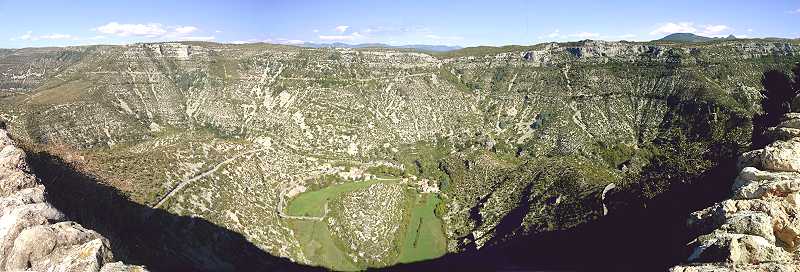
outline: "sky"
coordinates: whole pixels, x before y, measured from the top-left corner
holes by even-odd
[[[305,0],[283,1],[216,1],[196,0],[192,1],[150,0],[126,1],[88,0],[83,1],[29,0],[22,1],[0,0],[0,48],[10,48],[194,40],[227,43],[242,43],[261,42],[286,44],[343,42],[351,44],[368,43],[384,43],[394,45],[417,44],[471,46],[486,45],[496,46],[513,44],[526,45],[552,41],[603,40],[629,40],[640,41],[657,39],[671,33],[688,32],[704,36],[771,37],[800,38],[800,0],[686,0],[652,1],[631,0],[621,1],[551,1],[498,0],[484,1],[459,0],[455,1],[386,1],[382,0],[362,1],[337,0],[323,1]]]

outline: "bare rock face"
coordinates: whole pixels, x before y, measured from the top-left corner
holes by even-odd
[[[25,153],[15,145],[4,130],[0,130],[0,270],[5,271],[146,271],[141,267],[115,263],[108,240],[95,231],[87,229],[72,221],[65,221],[64,215],[45,200],[45,188],[30,171],[25,159]]]
[[[793,172],[800,171],[800,139],[791,139],[793,140],[779,141],[775,142],[764,148],[764,152],[762,155],[762,165],[765,170],[780,171],[791,171]]]
[[[689,245],[694,249],[687,260],[689,264],[674,267],[670,270],[675,272],[704,271],[800,271],[800,189],[800,139],[791,134],[760,150],[756,150],[743,154],[739,164],[742,169],[733,185],[731,198],[703,210],[692,213],[688,221],[690,228],[702,234]],[[797,112],[785,115],[784,121],[776,129],[796,129],[800,123]]]

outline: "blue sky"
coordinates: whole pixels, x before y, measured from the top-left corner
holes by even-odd
[[[781,37],[800,38],[800,1],[710,0],[632,1],[533,1],[511,0],[477,1],[464,0],[454,1],[346,1],[207,1],[203,0],[187,1],[107,1],[16,1],[0,0],[0,48],[102,44],[118,44],[153,41],[200,40],[230,43],[263,42],[292,44],[306,42],[322,43],[337,42],[351,43],[434,44],[469,46],[482,45],[532,44],[550,41],[564,41],[588,39],[619,40],[653,40],[673,32],[690,32],[708,36]]]

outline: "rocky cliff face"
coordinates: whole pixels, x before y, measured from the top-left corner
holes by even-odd
[[[644,152],[659,134],[677,127],[675,119],[698,112],[698,126],[716,128],[714,137],[740,143],[747,133],[727,134],[728,123],[743,127],[758,104],[761,74],[767,69],[784,69],[800,51],[797,41],[775,40],[747,40],[696,44],[670,44],[588,41],[573,43],[551,43],[524,47],[480,48],[433,54],[388,49],[306,48],[260,44],[169,43],[25,49],[0,51],[0,118],[9,121],[14,138],[41,145],[70,147],[91,168],[88,174],[117,189],[143,208],[156,208],[182,217],[202,219],[243,236],[263,251],[298,262],[344,270],[365,269],[363,256],[372,256],[375,250],[346,237],[353,233],[369,235],[368,240],[384,239],[395,248],[413,248],[419,226],[428,226],[437,251],[422,257],[397,252],[381,255],[378,265],[437,257],[446,251],[459,252],[514,238],[517,231],[541,231],[568,228],[603,215],[603,188],[641,170],[652,152]],[[381,226],[364,224],[361,218],[326,212],[325,203],[311,203],[310,209],[292,214],[293,201],[333,185],[353,185],[363,181],[396,183],[409,188],[405,193],[387,195],[388,207],[357,205],[357,214],[386,216]],[[363,189],[332,194],[331,201],[371,191]],[[318,216],[343,219],[329,225],[317,223]],[[224,249],[179,263],[185,264],[230,250]],[[379,237],[383,230],[393,230],[392,237]],[[420,184],[436,185],[433,192]],[[170,252],[187,252],[182,246]]]
[[[694,249],[688,259],[689,264],[673,267],[672,272],[741,270],[746,271],[800,271],[800,217],[800,154],[800,117],[800,113],[787,113],[781,125],[771,129],[778,140],[763,149],[756,150],[743,154],[740,160],[741,171],[733,186],[731,198],[705,209],[692,213],[688,221],[689,227],[701,235],[689,245]]]
[[[87,229],[72,221],[67,221],[64,214],[47,202],[45,188],[30,171],[25,159],[25,153],[15,145],[4,129],[0,129],[0,270],[5,271],[128,271],[146,271],[143,267],[126,265],[120,262],[115,262],[108,240],[93,230]]]

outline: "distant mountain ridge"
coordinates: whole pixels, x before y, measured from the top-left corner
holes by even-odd
[[[691,33],[673,33],[662,38],[657,41],[685,42],[704,42],[717,40],[738,39],[734,35],[730,35],[724,38],[719,38],[707,37],[698,35]]]
[[[304,47],[315,48],[328,48],[332,47],[341,48],[389,48],[410,49],[414,49],[426,51],[440,52],[444,52],[462,49],[462,47],[458,46],[436,45],[413,44],[411,45],[400,45],[396,46],[380,43],[347,44],[345,43],[335,42],[337,43],[304,43],[300,46]]]

